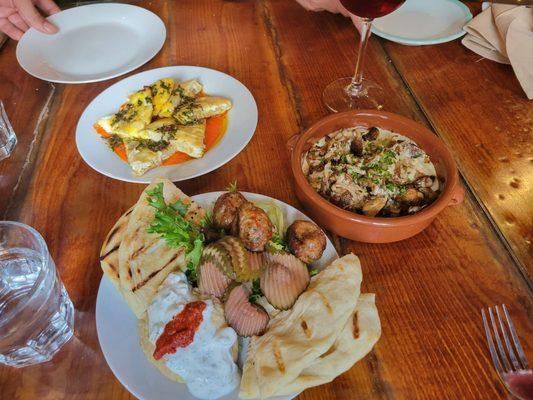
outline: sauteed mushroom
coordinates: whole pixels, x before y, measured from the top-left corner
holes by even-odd
[[[287,235],[289,250],[304,263],[308,264],[320,259],[326,246],[326,237],[322,230],[315,224],[309,221],[297,220],[291,224],[287,230]]]
[[[376,216],[385,206],[387,202],[387,198],[385,197],[376,197],[366,201],[363,205],[362,210],[363,214],[372,217]]]

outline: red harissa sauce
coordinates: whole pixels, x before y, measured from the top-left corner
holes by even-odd
[[[157,340],[155,350],[153,356],[155,360],[160,360],[165,354],[172,354],[176,352],[177,348],[186,347],[192,343],[195,334],[203,320],[203,312],[207,305],[202,301],[196,301],[187,304],[179,314],[175,315],[173,319],[167,323],[163,332]]]

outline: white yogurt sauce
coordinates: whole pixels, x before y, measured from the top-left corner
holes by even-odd
[[[217,399],[233,391],[240,384],[240,373],[233,359],[232,348],[237,340],[237,336],[234,330],[226,326],[216,326],[213,318],[214,306],[212,300],[202,300],[207,304],[203,314],[203,320],[194,336],[193,342],[185,348],[178,348],[174,354],[166,354],[163,358],[167,367],[184,379],[190,392],[198,398],[208,400]],[[157,294],[148,309],[149,337],[151,342],[155,343],[169,321],[184,308],[187,303],[198,300],[183,273],[171,273],[160,287]]]

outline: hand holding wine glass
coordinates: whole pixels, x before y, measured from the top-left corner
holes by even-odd
[[[362,18],[361,36],[354,77],[342,78],[338,79],[328,85],[324,91],[323,96],[323,100],[326,106],[333,112],[339,112],[354,109],[381,109],[383,106],[384,94],[382,88],[376,83],[363,78],[363,71],[365,55],[373,19],[386,15],[392,12],[402,5],[405,0],[340,0],[341,4],[352,14],[358,17]]]
[[[310,11],[326,11],[334,13],[339,13],[346,17],[350,17],[356,28],[360,31],[362,24],[362,19],[355,15],[349,13],[342,5],[339,0],[295,0],[305,8]]]

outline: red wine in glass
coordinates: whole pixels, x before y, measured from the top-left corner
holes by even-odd
[[[324,103],[331,111],[335,112],[346,111],[354,109],[379,109],[383,108],[383,104],[386,97],[384,92],[380,85],[367,79],[363,79],[364,56],[370,35],[372,22],[373,19],[384,16],[394,11],[403,4],[406,0],[340,0],[341,4],[352,14],[361,18],[362,22],[360,29],[360,39],[358,55],[354,76],[337,79],[328,85],[323,92],[323,99]]]
[[[401,5],[403,4],[405,0],[340,0],[343,6],[351,13],[362,18],[366,18],[371,19],[381,17],[390,13],[397,9]]]

